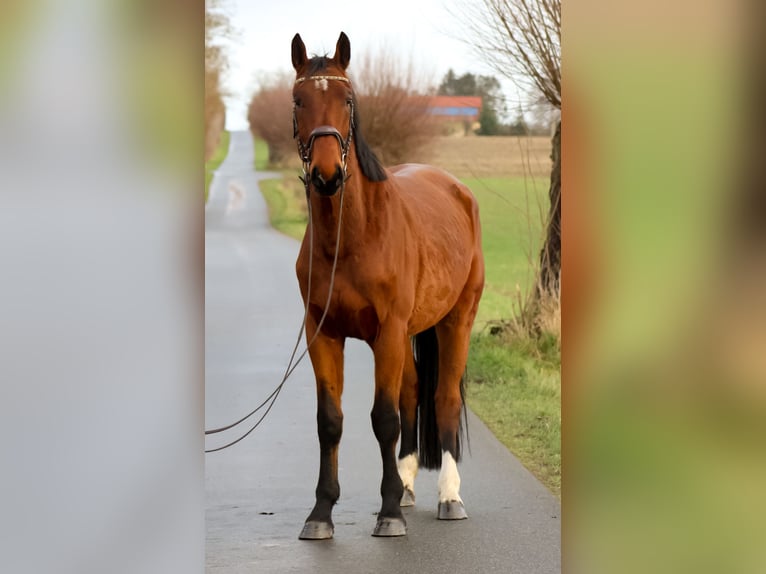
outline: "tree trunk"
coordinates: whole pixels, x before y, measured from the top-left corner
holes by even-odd
[[[539,298],[550,295],[558,298],[560,287],[561,253],[561,121],[559,120],[556,125],[556,129],[552,139],[552,150],[551,154],[552,164],[551,178],[549,192],[550,206],[546,226],[546,238],[540,254],[540,271],[537,288]]]

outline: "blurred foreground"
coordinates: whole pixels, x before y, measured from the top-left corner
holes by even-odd
[[[193,10],[189,3],[72,1],[4,2],[0,14],[0,254],[3,267],[0,294],[0,430],[2,434],[0,488],[0,571],[16,573],[201,572],[204,559],[202,400],[203,396],[202,171],[201,101],[202,3]]]
[[[661,7],[652,2],[640,9],[604,12],[602,4],[578,3],[566,5],[567,68],[564,91],[564,192],[563,429],[564,570],[575,572],[765,572],[766,548],[763,544],[766,471],[766,281],[764,198],[762,126],[762,80],[751,72],[766,69],[754,44],[746,25],[766,21],[755,4],[713,2],[704,9],[688,1]]]

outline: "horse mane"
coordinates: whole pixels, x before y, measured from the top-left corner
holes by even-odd
[[[360,128],[360,119],[358,109],[356,94],[352,87],[354,107],[353,127],[353,143],[356,147],[356,153],[358,162],[363,175],[369,180],[373,182],[378,182],[385,181],[387,177],[385,170],[381,162],[362,136]],[[328,64],[331,60],[327,55],[321,56],[314,55],[308,63],[307,77],[327,70]]]
[[[353,97],[354,105],[353,109],[354,117],[353,141],[356,147],[356,153],[358,162],[363,175],[372,182],[378,182],[385,181],[387,177],[385,170],[379,159],[363,138],[359,127],[360,123],[356,94]]]

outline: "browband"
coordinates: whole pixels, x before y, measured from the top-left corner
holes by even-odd
[[[345,82],[350,84],[350,80],[347,78],[342,76],[324,75],[318,76],[310,76],[297,78],[295,81],[295,84],[299,84],[307,80],[336,80]]]

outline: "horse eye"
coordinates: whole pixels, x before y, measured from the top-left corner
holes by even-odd
[[[351,98],[347,98],[346,103],[346,105],[351,106],[353,103],[353,99]]]
[[[294,103],[293,101],[295,107],[302,107],[302,103],[300,99],[294,99]]]

